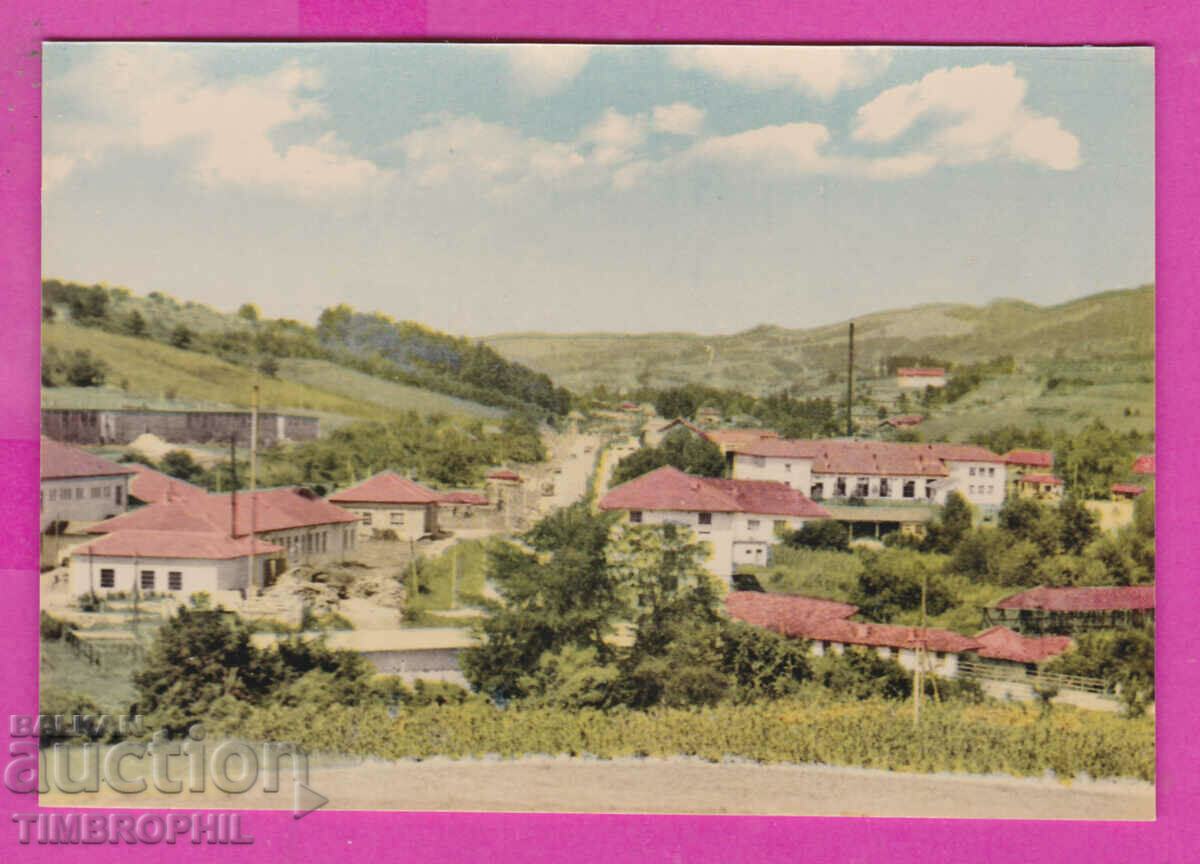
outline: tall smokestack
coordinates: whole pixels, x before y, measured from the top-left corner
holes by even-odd
[[[846,433],[847,437],[853,437],[852,409],[854,390],[854,324],[852,321],[849,325],[848,366],[847,401],[846,412]]]

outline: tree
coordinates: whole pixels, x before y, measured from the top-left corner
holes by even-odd
[[[717,445],[685,428],[678,428],[669,433],[657,448],[644,447],[622,459],[614,470],[612,481],[613,485],[618,485],[666,465],[671,465],[686,473],[700,476],[719,477],[724,473],[725,467],[724,455]]]
[[[268,354],[263,357],[259,364],[259,371],[266,376],[273,378],[277,376],[279,369],[278,360],[273,356]]]
[[[931,570],[924,555],[912,550],[893,548],[878,552],[867,550],[862,552],[863,566],[852,595],[852,602],[859,606],[862,614],[870,620],[881,622],[890,621],[902,612],[920,609],[924,584],[926,612],[930,615],[937,616],[957,603],[955,594],[939,573]]]
[[[248,302],[241,305],[236,314],[241,318],[252,323],[257,323],[260,319],[260,309],[253,303]]]
[[[204,471],[188,451],[176,449],[164,454],[161,464],[162,472],[185,481],[191,481],[200,475]]]
[[[1060,541],[1063,534],[1058,511],[1035,500],[1026,498],[1011,498],[1004,504],[998,515],[1000,529],[1011,535],[1014,541],[1030,541],[1045,555],[1058,554]]]
[[[136,308],[129,315],[126,325],[127,332],[131,335],[137,337],[144,336],[146,331],[146,323],[144,318]]]
[[[1078,555],[1095,539],[1099,530],[1095,515],[1081,502],[1072,496],[1061,501],[1058,507],[1057,519],[1060,530],[1059,542],[1063,552],[1072,555]]]
[[[832,519],[820,519],[805,523],[801,528],[788,534],[785,539],[787,545],[797,548],[824,549],[844,552],[849,550],[849,531],[846,526]]]
[[[44,304],[42,308],[42,320],[46,323],[50,323],[54,321],[56,317],[56,310],[54,306],[49,304]]]
[[[170,344],[176,348],[187,349],[191,346],[193,339],[193,334],[191,330],[183,325],[178,325],[172,332],[170,338]]]
[[[104,385],[109,367],[103,361],[93,357],[89,351],[75,351],[67,365],[66,375],[68,383],[77,387],[99,387]]]
[[[660,417],[689,419],[693,418],[700,406],[697,402],[695,395],[688,388],[675,388],[660,392],[654,402],[656,411]]]
[[[973,515],[971,506],[961,494],[956,491],[950,493],[937,519],[928,526],[925,541],[921,546],[926,552],[951,553],[971,529],[973,524]]]

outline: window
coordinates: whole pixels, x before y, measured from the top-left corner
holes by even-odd
[[[57,490],[53,488],[49,490],[49,500],[54,502],[57,498]]]
[[[834,497],[845,497],[846,493],[846,478],[839,477],[835,482],[834,493]]]
[[[940,661],[944,659],[946,653],[942,651],[936,651],[935,656],[936,660]]]
[[[757,531],[760,527],[760,520],[756,519],[750,519],[747,523],[748,530],[753,531]]]
[[[888,478],[881,478],[879,485],[879,497],[890,497],[890,487]]]
[[[969,469],[969,476],[976,476],[976,469],[973,465]]]
[[[115,503],[119,505],[123,503],[123,489],[121,485],[117,485],[115,488]]]
[[[993,467],[989,467],[988,470],[988,476],[990,477],[995,475],[995,468]]]
[[[392,511],[390,514],[390,524],[394,526],[403,526],[405,523],[405,513],[400,511]]]
[[[84,497],[84,487],[76,487],[74,496],[76,500],[82,500]]]
[[[791,470],[791,464],[789,463],[785,463],[784,466],[785,472],[790,472]]]
[[[869,480],[866,478],[858,478],[855,491],[855,497],[867,497],[869,493]]]
[[[969,494],[974,495],[975,493],[976,488],[974,485],[970,485],[969,488]]]
[[[172,591],[181,591],[183,588],[183,584],[182,573],[178,571],[172,571],[168,573],[168,589]]]
[[[100,588],[111,588],[115,587],[115,571],[112,569],[101,569],[100,574]]]
[[[931,481],[927,481],[926,486],[926,499],[933,499],[935,496],[935,489]]]
[[[823,498],[824,487],[823,483],[816,483],[811,486],[810,493],[810,498],[818,500]]]
[[[633,524],[641,524],[643,517],[642,511],[630,511],[629,516],[629,522]]]
[[[703,512],[698,514],[698,523],[702,531],[703,531],[712,526],[712,513]]]
[[[151,570],[142,570],[140,578],[140,586],[142,590],[149,591],[153,591],[155,588],[155,571]]]
[[[101,497],[103,491],[102,487],[97,486],[93,486],[90,490],[90,498],[95,499]]]
[[[915,498],[915,490],[916,482],[910,480],[903,483],[902,494],[904,498]]]

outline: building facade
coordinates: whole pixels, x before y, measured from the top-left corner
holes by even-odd
[[[43,533],[61,523],[101,521],[123,513],[128,509],[130,481],[135,472],[133,468],[115,463],[74,447],[43,437],[41,441],[39,532]]]

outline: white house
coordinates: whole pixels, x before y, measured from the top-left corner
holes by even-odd
[[[283,547],[244,537],[234,539],[218,532],[133,530],[113,532],[76,548],[71,558],[70,583],[72,596],[94,593],[100,595],[117,592],[167,593],[185,597],[197,592],[246,591],[251,582],[253,565],[255,575],[263,569],[270,571],[278,569]]]
[[[252,534],[260,540],[284,547],[290,565],[344,560],[356,546],[356,526],[360,517],[322,499],[310,490],[299,486],[250,492],[226,493],[209,493],[204,496],[149,505],[92,526],[90,533],[104,534],[122,531],[151,531],[213,533],[241,538]]]
[[[905,388],[945,387],[946,383],[946,373],[944,369],[938,368],[921,368],[899,368],[896,372],[898,387]]]
[[[376,475],[363,482],[328,496],[328,501],[345,508],[360,517],[358,532],[360,537],[370,538],[378,532],[391,531],[401,540],[414,540],[437,533],[440,494],[392,471],[388,471]]]
[[[957,491],[971,503],[984,507],[998,507],[1004,503],[1006,474],[1003,457],[975,445],[902,443],[855,440],[758,439],[731,446],[733,478],[782,482],[816,500],[831,498],[854,498],[882,501],[927,501],[943,505],[950,492]]]
[[[813,520],[830,518],[827,511],[800,492],[783,483],[691,476],[671,466],[665,466],[612,489],[600,502],[600,509],[626,511],[628,522],[634,524],[675,524],[689,527],[711,550],[707,565],[713,574],[729,581],[736,566],[744,564],[765,565],[769,562],[770,546],[778,540],[777,531],[796,529]]]
[[[40,533],[59,522],[92,522],[110,518],[127,511],[130,479],[136,472],[132,467],[115,463],[74,447],[41,437],[40,485],[41,489],[39,528]]]

